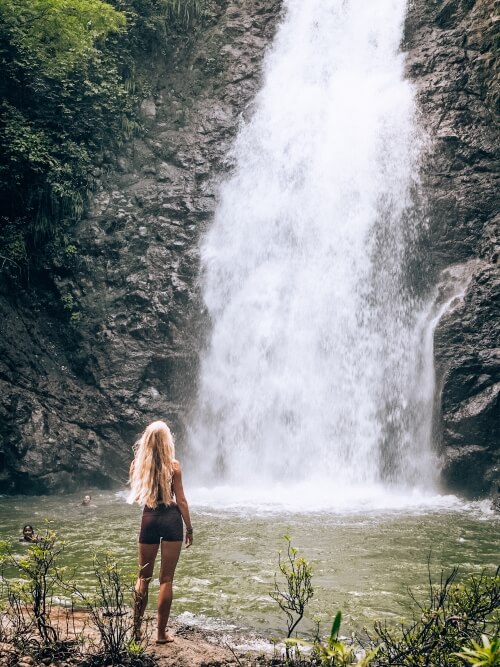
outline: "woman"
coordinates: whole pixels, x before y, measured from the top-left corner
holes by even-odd
[[[22,536],[19,541],[33,544],[38,542],[38,538],[35,534],[32,526],[28,524],[23,526],[22,532]]]
[[[160,590],[158,600],[158,620],[157,643],[162,644],[173,641],[173,637],[166,632],[173,595],[172,584],[175,570],[183,542],[183,520],[186,527],[185,543],[188,548],[193,542],[193,534],[188,505],[183,488],[180,463],[175,459],[173,438],[167,424],[161,421],[155,421],[147,427],[136,444],[134,460],[131,465],[129,483],[131,487],[129,502],[137,502],[144,505],[139,538],[139,576],[135,587],[136,595],[134,614],[134,629],[136,641],[141,639],[141,622],[147,605],[149,584],[153,574],[155,559],[161,544]]]

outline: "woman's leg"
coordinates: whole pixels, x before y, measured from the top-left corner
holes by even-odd
[[[141,623],[147,604],[149,583],[153,575],[155,559],[159,548],[159,544],[143,544],[139,543],[138,547],[139,563],[139,573],[135,588],[134,615],[134,633],[136,641],[141,639]]]
[[[172,641],[166,632],[167,625],[169,618],[173,595],[172,585],[175,569],[178,561],[182,546],[182,541],[161,541],[161,559],[160,582],[160,588],[158,600],[158,641]]]

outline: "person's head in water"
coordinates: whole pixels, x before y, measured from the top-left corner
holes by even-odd
[[[159,497],[164,504],[172,501],[172,487],[173,463],[175,456],[175,449],[173,437],[167,424],[162,421],[156,421],[148,425],[135,445],[135,457],[131,469],[129,482],[131,486],[131,494],[138,503],[147,505],[155,508]]]
[[[34,530],[32,526],[28,524],[27,524],[23,527],[22,531],[23,537],[22,539],[27,542],[32,542],[36,541],[36,536],[35,538]]]
[[[81,505],[86,506],[90,505],[91,501],[91,495],[87,494],[88,495],[85,495],[81,504]]]

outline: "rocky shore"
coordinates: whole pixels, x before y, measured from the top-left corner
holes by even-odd
[[[174,642],[164,645],[158,645],[151,639],[145,641],[144,646],[146,653],[156,659],[158,667],[232,667],[236,664],[240,667],[254,667],[269,664],[272,659],[272,655],[267,655],[262,652],[245,650],[229,644],[227,638],[216,632],[211,632],[173,621],[171,625],[171,631],[174,636]],[[20,651],[10,644],[0,642],[0,667],[10,667],[14,664],[18,667],[78,667],[83,664],[81,657],[51,658],[35,659],[27,652]],[[72,629],[81,630],[84,620],[83,615],[77,615],[76,626],[72,624]]]

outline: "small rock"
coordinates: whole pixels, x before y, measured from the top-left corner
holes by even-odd
[[[129,169],[129,164],[127,160],[124,157],[120,156],[117,160],[117,165],[120,171],[123,172],[127,172]]]
[[[19,660],[19,667],[21,667],[24,665],[32,665],[36,662],[34,660],[31,656],[27,655],[26,656],[22,656]]]
[[[143,116],[149,119],[154,119],[156,116],[156,107],[155,102],[151,99],[146,99],[142,101],[140,106],[140,110]]]

